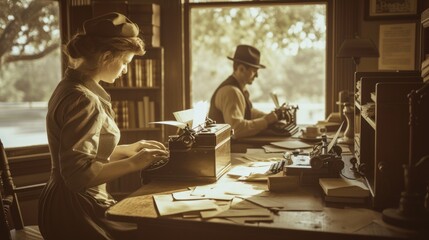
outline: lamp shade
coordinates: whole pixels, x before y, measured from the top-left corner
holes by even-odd
[[[377,48],[373,41],[370,39],[358,38],[355,38],[351,39],[346,39],[342,44],[337,55],[337,57],[344,58],[349,58],[370,57],[379,57],[379,53]]]

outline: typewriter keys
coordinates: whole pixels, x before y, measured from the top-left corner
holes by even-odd
[[[163,159],[156,161],[150,165],[145,169],[142,171],[151,171],[156,170],[163,167],[164,166],[169,162],[169,158],[167,159]]]

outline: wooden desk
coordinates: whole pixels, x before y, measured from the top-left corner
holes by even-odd
[[[239,139],[232,140],[231,145],[231,152],[234,153],[245,153],[248,148],[259,148],[272,142],[276,142],[288,140],[292,138],[293,137],[272,136],[256,136],[252,137],[248,137]]]
[[[412,234],[386,227],[382,223],[381,214],[372,210],[360,208],[345,209],[322,207],[323,211],[279,211],[272,223],[250,223],[242,224],[218,218],[213,218],[209,220],[203,220],[199,218],[193,218],[185,219],[181,216],[159,217],[152,196],[156,194],[184,190],[188,187],[204,185],[200,182],[156,181],[143,186],[129,197],[121,201],[106,212],[106,217],[112,220],[136,223],[143,239],[149,239],[253,239],[355,239],[393,239],[412,238]],[[217,182],[236,181],[225,175]],[[362,224],[362,219],[367,219],[367,223],[360,227],[355,224]],[[247,183],[253,185],[267,185],[263,183]],[[282,197],[288,198],[288,193],[284,193]],[[233,154],[234,158],[240,154]],[[295,203],[301,201],[295,199]]]

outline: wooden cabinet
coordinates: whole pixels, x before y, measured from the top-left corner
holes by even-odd
[[[373,207],[380,210],[389,207],[397,207],[401,191],[403,191],[404,182],[402,165],[408,162],[409,134],[409,129],[408,122],[409,118],[408,101],[407,95],[413,89],[417,89],[422,86],[422,82],[419,71],[411,71],[407,72],[359,72],[355,74],[355,86],[357,86],[355,92],[355,140],[354,149],[361,172],[366,179],[372,194],[372,203]]]

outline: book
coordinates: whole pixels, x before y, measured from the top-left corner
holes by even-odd
[[[144,96],[143,99],[143,110],[144,116],[143,114],[144,126],[145,128],[149,127],[150,117],[150,101],[149,96]]]
[[[320,178],[319,183],[323,190],[326,196],[339,197],[348,197],[365,198],[370,196],[370,192],[368,188],[364,183],[357,180],[352,180],[341,178]]]

